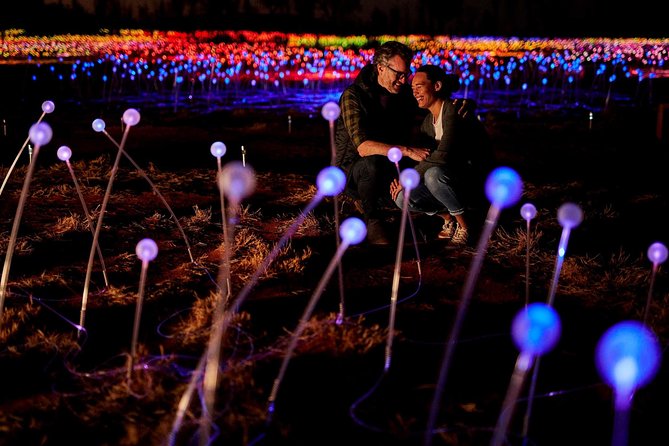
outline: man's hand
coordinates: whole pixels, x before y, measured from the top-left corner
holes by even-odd
[[[419,162],[424,160],[430,153],[429,149],[423,148],[419,148],[405,147],[402,151],[403,156],[406,156],[414,160]]]
[[[475,116],[476,105],[477,105],[475,101],[468,99],[455,98],[452,103],[455,105],[458,115],[463,118],[467,118]]]
[[[400,192],[404,189],[403,188],[400,183],[398,179],[393,179],[392,183],[390,185],[390,194],[393,201],[395,201]]]

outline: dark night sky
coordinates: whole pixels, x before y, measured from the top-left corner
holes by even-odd
[[[80,10],[93,14],[96,4],[107,4],[107,13],[98,15],[97,22],[103,25],[114,16],[112,4],[116,4],[117,15],[125,18],[124,26],[129,24],[127,18],[131,16],[137,19],[137,27],[207,29],[240,27],[299,32],[319,32],[349,34],[409,34],[539,37],[669,37],[669,27],[660,11],[661,0],[638,0],[621,6],[609,0],[335,0],[48,0],[32,2],[60,5],[66,8],[79,4]],[[219,9],[215,14],[207,10],[208,3]],[[299,13],[301,5],[309,10],[309,14]]]

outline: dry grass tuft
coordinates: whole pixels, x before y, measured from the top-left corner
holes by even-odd
[[[49,234],[50,233],[60,236],[69,232],[73,232],[88,231],[89,227],[87,218],[81,214],[71,213],[69,216],[65,217],[58,218],[54,226],[50,228]]]
[[[331,313],[324,316],[313,316],[306,324],[295,351],[302,354],[310,354],[327,352],[335,356],[353,353],[358,354],[364,354],[386,341],[387,329],[375,324],[371,326],[364,326],[364,317],[360,316],[356,319],[340,325],[336,324],[337,314]],[[282,353],[287,347],[290,341],[290,334],[276,341],[275,348]]]

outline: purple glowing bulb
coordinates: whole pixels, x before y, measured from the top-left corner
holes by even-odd
[[[583,218],[583,213],[580,207],[573,203],[565,203],[558,208],[558,213],[557,217],[559,222],[563,228],[572,229],[578,226],[582,222]]]
[[[540,355],[547,352],[553,348],[559,339],[561,331],[561,323],[559,317],[554,309],[547,304],[539,303],[532,303],[518,312],[513,321],[512,326],[512,335],[515,343],[520,351],[533,355]]]
[[[335,166],[330,166],[321,170],[316,179],[317,186],[319,193],[325,196],[335,196],[342,192],[346,183],[346,175],[341,169]]]
[[[367,233],[366,225],[363,221],[356,217],[350,217],[342,222],[340,229],[340,236],[345,243],[350,244],[358,244],[366,237]]]
[[[220,158],[225,155],[227,149],[225,144],[219,141],[216,141],[211,145],[210,150],[211,154],[216,158]]]
[[[531,220],[535,217],[537,212],[536,208],[533,204],[529,203],[527,203],[522,206],[520,210],[520,214],[522,218],[529,222]]]
[[[323,106],[321,111],[323,118],[331,122],[335,121],[339,117],[340,113],[340,108],[336,102],[330,101]]]
[[[668,255],[667,247],[661,242],[657,242],[650,245],[647,252],[648,259],[655,265],[663,264],[666,260]]]
[[[647,383],[653,378],[659,367],[661,354],[659,344],[653,333],[641,323],[636,321],[623,321],[608,329],[600,339],[596,348],[596,363],[599,374],[610,386],[625,394],[632,392],[637,388]]]
[[[124,123],[129,126],[134,126],[138,124],[140,120],[140,114],[136,109],[130,108],[123,113],[123,117],[122,118]]]
[[[68,161],[71,157],[72,153],[71,149],[67,146],[61,146],[57,151],[57,157],[62,161]]]
[[[399,162],[402,158],[402,154],[401,150],[397,147],[391,147],[388,151],[387,156],[390,161],[394,163],[395,163]]]
[[[240,162],[236,161],[232,161],[224,166],[219,177],[219,186],[230,199],[235,202],[239,202],[244,198],[252,194],[255,189],[256,180],[254,171],[250,168],[245,166]]]
[[[29,137],[33,144],[40,146],[47,144],[51,140],[52,136],[52,129],[48,124],[44,122],[40,122],[30,127],[29,133]]]
[[[400,182],[405,189],[410,190],[416,188],[419,184],[420,180],[420,176],[416,170],[412,168],[404,169],[400,175]]]
[[[105,121],[99,118],[95,119],[92,123],[92,127],[95,132],[101,132],[105,130],[106,126],[106,125]]]
[[[517,172],[511,168],[507,167],[498,167],[490,173],[486,181],[485,187],[486,195],[492,204],[500,208],[511,206],[519,200],[522,193],[522,182]]]
[[[155,259],[158,253],[158,247],[155,241],[149,238],[145,238],[140,241],[136,246],[136,253],[139,259],[146,263]]]
[[[47,100],[42,103],[42,108],[43,112],[48,114],[53,112],[55,110],[55,106],[53,101]]]

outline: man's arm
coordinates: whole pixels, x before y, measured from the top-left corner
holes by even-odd
[[[344,125],[354,146],[357,148],[358,154],[362,157],[373,155],[378,155],[387,156],[388,150],[393,147],[397,147],[401,150],[402,155],[410,158],[416,161],[421,161],[429,154],[429,150],[424,148],[414,148],[406,146],[393,145],[369,139],[366,130],[367,113],[363,108],[358,97],[352,89],[346,89],[343,94],[340,102],[341,114]]]

